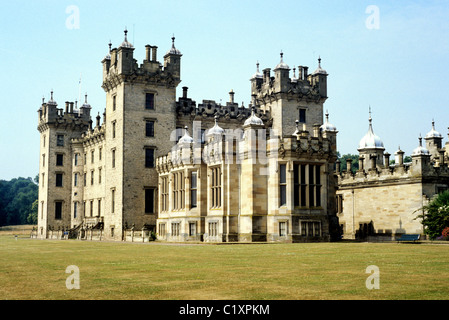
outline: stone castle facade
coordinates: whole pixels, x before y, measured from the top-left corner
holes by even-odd
[[[394,155],[394,164],[390,159],[390,154],[386,152],[382,141],[374,132],[370,114],[368,132],[360,141],[358,150],[359,154],[359,169],[354,173],[352,169],[352,160],[348,158],[346,171],[340,171],[340,163],[337,162],[338,185],[337,198],[337,213],[343,238],[348,239],[361,239],[392,240],[403,234],[419,234],[424,236],[423,224],[417,217],[423,213],[422,209],[435,195],[449,188],[449,170],[448,166],[449,142],[443,147],[442,142],[443,138],[441,134],[435,130],[434,121],[430,130],[424,138],[424,145],[420,135],[418,146],[411,155],[411,162],[404,162],[404,152],[399,148]]]
[[[247,108],[235,102],[233,90],[229,91],[229,102],[223,105],[207,99],[198,104],[188,97],[188,87],[182,87],[182,97],[176,98],[176,90],[181,81],[181,53],[173,43],[160,62],[157,58],[157,46],[146,45],[146,59],[139,65],[133,56],[135,48],[128,42],[125,30],[125,39],[118,48],[109,47],[109,52],[103,60],[103,88],[106,94],[106,107],[102,116],[97,115],[94,126],[87,96],[83,105],[66,101],[65,108],[59,108],[52,95],[38,110],[40,139],[39,205],[37,238],[71,237],[80,239],[135,240],[147,241],[153,232],[160,241],[247,242],[260,241],[327,241],[335,238],[338,227],[336,208],[337,177],[334,169],[337,158],[337,129],[329,123],[327,113],[324,122],[323,105],[327,98],[327,72],[321,68],[320,59],[317,70],[309,75],[307,67],[298,67],[298,77],[283,60],[272,70],[268,68],[251,76],[251,103]]]

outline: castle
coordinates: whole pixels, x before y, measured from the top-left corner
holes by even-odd
[[[368,131],[360,141],[358,149],[359,155],[359,169],[354,173],[352,169],[352,159],[347,159],[347,171],[340,170],[340,164],[337,160],[336,171],[338,175],[337,210],[342,235],[344,239],[392,240],[403,234],[417,234],[424,235],[423,226],[418,216],[422,214],[422,208],[437,194],[449,188],[449,170],[448,165],[449,141],[443,148],[442,143],[443,137],[436,129],[433,121],[431,130],[425,135],[425,146],[420,135],[419,144],[413,151],[411,155],[411,162],[404,162],[404,152],[400,148],[395,152],[394,161],[390,161],[390,154],[386,152],[382,140],[374,132],[370,111]]]
[[[300,66],[290,75],[291,68],[282,59],[272,72],[270,68],[259,70],[250,78],[252,100],[248,108],[235,102],[233,90],[229,91],[229,101],[224,106],[208,99],[197,105],[188,95],[188,87],[182,87],[182,97],[176,98],[176,89],[181,81],[181,53],[175,46],[175,37],[161,64],[157,59],[157,46],[146,45],[146,59],[139,65],[133,56],[135,48],[127,39],[126,29],[124,40],[118,48],[109,47],[109,52],[103,60],[103,88],[106,93],[106,107],[102,116],[98,115],[94,126],[87,96],[83,105],[66,101],[65,110],[59,107],[52,95],[38,110],[40,139],[38,238],[64,238],[147,241],[155,234],[160,241],[249,242],[270,242],[329,241],[336,237],[338,227],[336,204],[337,177],[334,169],[337,158],[337,130],[323,114],[323,105],[327,98],[327,72],[321,68],[321,59],[316,70],[309,74],[308,67]]]

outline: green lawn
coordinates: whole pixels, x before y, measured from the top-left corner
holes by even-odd
[[[151,243],[142,244],[105,242],[32,240],[21,236],[16,240],[13,235],[2,235],[0,239],[0,299],[37,299],[41,300],[58,299],[136,299],[255,300],[358,299],[390,300],[395,299],[449,299],[449,246],[432,244],[360,243],[250,244],[226,245],[186,245]],[[64,271],[71,265],[76,265],[80,272],[80,289],[67,290],[65,281],[70,275]],[[379,267],[380,288],[371,290],[366,289],[365,282],[369,275],[365,271],[370,264]]]

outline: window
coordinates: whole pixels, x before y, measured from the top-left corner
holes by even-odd
[[[154,121],[147,120],[146,123],[145,133],[146,137],[154,137]]]
[[[166,223],[160,223],[159,226],[159,236],[161,237],[165,237],[166,233]]]
[[[93,207],[94,201],[92,200],[90,200],[90,217],[93,217]]]
[[[101,216],[101,199],[98,199],[98,216]]]
[[[209,222],[208,226],[209,228],[209,236],[213,237],[218,236],[218,222]]]
[[[111,98],[113,98],[113,101],[112,108],[114,112],[116,109],[116,96],[115,95]]]
[[[302,123],[306,123],[306,109],[299,109],[299,122]]]
[[[42,187],[46,186],[45,185],[45,173],[42,173]]]
[[[79,174],[77,173],[75,173],[74,176],[74,185],[75,187],[78,186],[78,178]]]
[[[84,186],[87,186],[87,172],[84,172],[83,177],[83,182]]]
[[[220,167],[216,167],[211,169],[211,207],[213,208],[217,208],[221,207],[221,169]]]
[[[145,213],[147,214],[151,214],[155,213],[154,206],[154,188],[146,188],[145,191]]]
[[[78,164],[79,159],[79,155],[77,152],[74,156],[74,165],[77,166]]]
[[[169,192],[168,177],[162,177],[161,180],[161,211],[168,211],[169,209]]]
[[[286,199],[286,164],[280,164],[279,169],[279,175],[280,195],[280,206],[284,206],[287,204]]]
[[[91,185],[95,184],[94,183],[94,170],[91,170]]]
[[[116,136],[116,121],[113,121],[112,124],[112,138],[115,138]]]
[[[103,160],[102,159],[102,149],[100,146],[99,151],[99,161]]]
[[[145,100],[145,109],[150,110],[154,110],[154,94],[152,93],[146,93]]]
[[[115,168],[116,156],[116,150],[114,149],[112,149],[112,168]]]
[[[191,208],[196,208],[197,206],[197,172],[195,171],[196,172],[191,172]]]
[[[74,218],[77,218],[78,204],[78,202],[74,202]]]
[[[336,196],[336,205],[337,213],[343,213],[343,196],[341,194]]]
[[[176,130],[176,143],[178,143],[180,139],[184,134],[184,129],[181,127],[177,127]]]
[[[321,206],[321,165],[295,164],[294,167],[294,206],[298,207],[317,207]]]
[[[190,222],[189,225],[189,236],[195,236],[196,234],[196,222]]]
[[[57,135],[57,146],[64,146],[64,135]]]
[[[101,184],[102,180],[102,168],[100,168],[98,169],[99,173],[98,178],[98,183]]]
[[[62,218],[62,203],[63,205],[62,201],[56,201],[55,204],[55,219],[57,220],[61,220]]]
[[[56,173],[56,187],[62,187],[63,185],[63,174],[61,173]]]
[[[112,189],[111,192],[111,213],[114,213],[115,211],[115,189]]]
[[[279,223],[279,236],[286,236],[287,234],[287,223],[286,221],[282,221],[280,222]]]
[[[154,149],[152,148],[145,148],[145,167],[148,168],[153,168],[154,166]]]
[[[171,223],[171,230],[172,228],[171,232],[172,236],[179,236],[180,232],[180,224],[179,222],[177,223]]]
[[[43,154],[42,157],[42,166],[45,167],[45,154]]]
[[[56,165],[59,166],[63,166],[63,154],[56,154]]]
[[[313,237],[313,236],[317,237],[321,236],[321,222],[317,221],[303,221],[300,223],[301,231],[301,235],[304,236]]]
[[[185,207],[185,187],[184,174],[181,170],[181,172],[177,172],[173,174],[173,209],[176,210],[184,209]]]
[[[91,152],[91,163],[94,163],[95,158],[94,155],[95,153],[93,149]]]

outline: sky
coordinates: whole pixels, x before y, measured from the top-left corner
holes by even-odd
[[[176,48],[182,52],[181,81],[176,94],[181,97],[183,85],[189,88],[188,95],[199,104],[203,99],[226,103],[231,89],[235,92],[235,100],[247,106],[250,102],[250,77],[256,72],[256,63],[260,62],[260,69],[276,67],[280,60],[280,51],[291,69],[299,65],[308,66],[311,73],[317,68],[320,56],[322,68],[328,72],[328,99],[323,107],[330,113],[330,122],[338,128],[338,152],[356,154],[358,143],[368,130],[369,107],[375,132],[383,141],[386,151],[393,155],[400,148],[409,156],[418,145],[418,137],[430,131],[433,119],[436,128],[443,136],[443,146],[447,141],[449,122],[449,81],[446,73],[449,69],[449,1],[386,1],[380,0],[316,1],[218,0],[110,1],[19,0],[1,2],[0,91],[2,98],[0,109],[0,180],[9,180],[16,177],[36,177],[39,169],[39,153],[38,110],[44,97],[47,102],[52,90],[59,107],[64,107],[65,101],[83,100],[86,93],[94,116],[105,109],[105,93],[102,87],[102,60],[108,52],[108,42],[117,48],[124,39],[124,28],[128,29],[128,39],[135,47],[134,56],[140,64],[144,60],[146,44],[158,46],[158,60],[163,62],[163,56],[170,48],[174,34]]]

